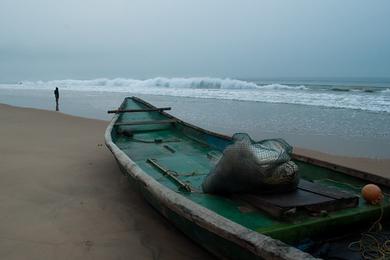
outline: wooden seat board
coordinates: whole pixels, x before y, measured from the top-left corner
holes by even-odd
[[[311,212],[332,211],[346,208],[357,207],[359,198],[356,195],[341,191],[318,184],[303,180],[301,180],[296,190],[291,192],[272,194],[244,194],[236,195],[233,197],[243,200],[257,208],[263,210],[276,217],[280,217],[286,212],[292,209],[303,208]]]

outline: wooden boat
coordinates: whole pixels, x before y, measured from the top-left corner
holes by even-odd
[[[302,156],[293,154],[294,161],[299,165],[301,180],[297,191],[283,194],[265,195],[244,194],[227,197],[203,193],[201,187],[202,181],[215,164],[215,159],[232,141],[230,137],[208,131],[184,122],[163,111],[171,108],[157,108],[136,97],[125,98],[119,109],[111,112],[115,114],[105,133],[106,146],[111,150],[121,169],[136,189],[140,191],[151,205],[185,234],[215,255],[223,258],[254,259],[312,259],[312,255],[299,249],[305,240],[317,241],[346,233],[357,228],[366,229],[378,218],[382,209],[386,217],[389,211],[388,197],[382,202],[382,207],[369,205],[359,198],[361,187],[368,183],[377,183],[387,192],[390,181],[382,177]]]

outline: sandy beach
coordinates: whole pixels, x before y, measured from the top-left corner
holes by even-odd
[[[77,117],[49,111],[14,107],[0,104],[0,202],[0,259],[166,259],[209,259],[210,255],[174,228],[149,206],[140,195],[132,191],[125,178],[120,172],[113,157],[104,144],[103,135],[108,122],[104,121]],[[389,177],[390,159],[381,160],[335,156],[303,149],[295,148],[295,152],[308,155],[358,169],[367,171]]]
[[[184,236],[167,222],[144,201],[141,196],[131,190],[126,179],[119,170],[113,157],[104,144],[103,135],[108,122],[81,118],[43,110],[18,108],[5,105],[0,105],[0,253],[0,259],[210,259],[210,255]]]

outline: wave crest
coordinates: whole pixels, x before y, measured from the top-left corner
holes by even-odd
[[[82,80],[68,79],[64,80],[40,81],[33,82],[29,81],[24,81],[20,84],[27,87],[46,88],[57,86],[67,89],[78,90],[92,90],[85,87],[93,87],[101,91],[116,91],[115,87],[122,87],[118,91],[125,90],[122,88],[127,87],[131,90],[133,88],[146,87],[169,88],[208,89],[236,90],[241,89],[251,89],[274,90],[282,89],[289,90],[307,90],[306,86],[290,86],[279,84],[258,85],[252,82],[227,78],[225,79],[204,77],[194,78],[168,78],[160,77],[156,78],[143,80],[120,78],[111,79],[103,78],[88,80]]]

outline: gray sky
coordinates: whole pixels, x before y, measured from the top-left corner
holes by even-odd
[[[149,78],[158,76],[175,77],[203,76],[244,78],[281,77],[390,77],[390,1],[331,0],[315,1],[311,0],[303,1],[189,0],[139,0],[0,0],[0,82],[24,80],[42,80],[71,78],[82,79],[105,77]]]

